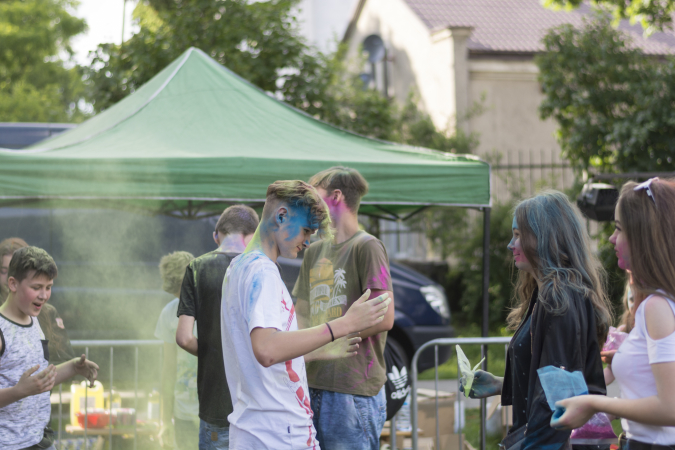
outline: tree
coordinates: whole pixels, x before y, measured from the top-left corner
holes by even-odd
[[[77,103],[83,98],[84,88],[81,78],[81,73],[70,60],[73,53],[69,43],[72,38],[86,29],[85,22],[70,15],[67,9],[75,6],[74,0],[12,0],[0,2],[0,86],[0,121],[25,121],[58,122],[80,121],[84,116]],[[68,59],[64,61],[59,55],[66,53]]]
[[[291,9],[300,0],[271,0],[263,2],[253,2],[246,0],[141,0],[133,13],[140,26],[140,30],[121,45],[109,44],[100,45],[87,72],[94,108],[100,112],[132,93],[190,47],[200,48],[220,63],[264,90],[273,93],[279,91],[284,97],[286,88],[277,84],[285,72],[304,74],[314,69],[315,62],[309,50],[297,33],[297,22]]]
[[[565,156],[578,171],[592,169],[599,172],[664,171],[675,170],[675,111],[672,107],[675,101],[675,61],[672,57],[656,58],[644,56],[631,42],[627,35],[611,27],[610,21],[606,16],[598,15],[592,20],[587,20],[579,30],[567,24],[550,30],[543,39],[546,51],[535,58],[540,71],[540,80],[545,97],[540,107],[541,118],[553,117],[559,124],[558,138]]]
[[[636,21],[640,22],[647,35],[649,35],[656,31],[662,31],[667,28],[672,28],[673,22],[673,15],[675,12],[675,1],[671,0],[591,0],[590,4],[606,9],[612,13],[616,21],[623,19],[630,19],[632,23]],[[564,8],[569,9],[579,7],[585,0],[544,0],[545,6],[553,8]]]

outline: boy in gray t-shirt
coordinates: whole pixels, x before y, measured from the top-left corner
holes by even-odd
[[[48,343],[36,318],[50,297],[53,281],[57,274],[56,264],[48,253],[36,247],[25,247],[15,252],[9,265],[8,278],[9,294],[6,301],[0,308],[0,448],[4,450],[38,449],[53,449],[54,432],[48,427],[51,409],[49,392],[55,384],[59,384],[76,375],[82,375],[92,383],[96,379],[98,366],[83,355],[57,366],[49,365]],[[40,368],[44,369],[35,374]]]

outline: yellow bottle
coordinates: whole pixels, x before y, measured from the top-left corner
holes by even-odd
[[[103,386],[99,381],[95,381],[93,389],[92,387],[87,388],[87,381],[83,381],[79,384],[75,383],[71,384],[71,396],[70,413],[71,425],[75,426],[79,426],[79,425],[76,415],[79,412],[85,412],[85,397],[86,399],[86,407],[90,409],[95,408],[104,408],[104,390]]]

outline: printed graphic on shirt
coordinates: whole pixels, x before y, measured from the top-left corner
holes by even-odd
[[[284,380],[287,386],[294,394],[299,405],[309,417],[311,420],[313,417],[313,411],[311,408],[308,392],[305,391],[304,386],[307,386],[307,382],[304,367],[304,363],[302,372],[303,376],[303,380],[293,368],[292,360],[285,362],[286,371],[289,377]],[[288,313],[288,318],[284,331],[290,331],[295,317],[295,309],[292,302],[287,302],[284,298],[284,294],[282,289],[281,296],[282,317]],[[316,444],[311,424],[308,425],[309,437],[306,443],[308,447],[316,448]]]
[[[343,268],[335,268],[330,260],[325,257],[318,261],[314,267],[310,269],[310,293],[309,297],[311,312],[310,312],[312,323],[319,323],[341,317],[346,310],[345,308],[348,302],[346,293],[347,289],[346,272]]]

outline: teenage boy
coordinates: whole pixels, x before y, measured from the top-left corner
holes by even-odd
[[[178,345],[198,358],[197,386],[198,390],[200,423],[199,442],[199,450],[228,450],[229,428],[227,417],[232,411],[232,402],[228,388],[223,361],[220,318],[223,278],[232,258],[244,251],[259,223],[258,215],[252,208],[242,205],[235,205],[224,210],[217,223],[212,237],[219,247],[214,251],[201,256],[193,260],[186,269],[180,294],[180,301],[177,312],[179,318],[175,339]],[[193,332],[195,321],[197,332],[196,337]]]
[[[381,241],[359,228],[357,216],[361,198],[368,192],[368,183],[357,170],[344,167],[332,167],[313,176],[309,183],[316,188],[328,206],[335,231],[334,239],[314,242],[306,252],[294,290],[299,324],[301,328],[317,326],[322,323],[337,320],[353,309],[353,300],[369,290],[372,298],[386,293],[393,300],[392,285],[387,254]],[[394,306],[388,309],[384,320],[361,333],[362,341],[355,357],[348,360],[316,360],[308,363],[307,372],[317,437],[325,450],[347,449],[354,450],[379,450],[379,439],[386,417],[386,396],[385,391],[386,371],[384,352],[387,334],[394,322]]]
[[[176,297],[162,309],[155,330],[155,337],[164,341],[162,390],[163,406],[161,415],[162,427],[162,444],[169,442],[179,450],[193,450],[198,447],[199,421],[199,406],[197,390],[197,357],[178,348],[176,342],[176,335],[178,323],[177,311],[181,286],[187,266],[195,257],[186,251],[177,251],[162,257],[159,266],[163,290]]]
[[[41,314],[38,317],[39,324],[49,343],[48,346],[50,359],[49,363],[58,364],[68,361],[75,357],[75,353],[72,347],[65,328],[64,323],[56,308],[47,302],[42,308]],[[16,237],[4,239],[0,244],[0,305],[4,302],[9,292],[7,285],[7,275],[10,262],[15,251],[21,248],[28,247],[28,245],[23,239]]]
[[[77,375],[81,375],[88,379],[92,385],[97,376],[98,366],[83,356],[57,366],[47,364],[49,359],[47,342],[36,318],[50,297],[53,281],[57,275],[57,266],[45,250],[34,247],[26,247],[15,251],[8,268],[8,282],[9,294],[6,301],[0,308],[0,446],[3,450],[36,449],[53,449],[54,433],[48,426],[51,412],[50,391],[53,386]]]
[[[230,424],[230,445],[232,450],[267,449],[320,449],[314,429],[305,370],[305,358],[312,360],[312,352],[338,338],[345,343],[341,357],[353,355],[361,338],[340,339],[369,328],[383,321],[389,302],[385,295],[367,302],[369,291],[358,299],[343,317],[308,329],[298,330],[293,301],[282,280],[276,262],[278,257],[292,258],[309,245],[310,236],[317,231],[326,232],[330,221],[325,203],[313,187],[301,181],[277,181],[268,187],[261,223],[244,253],[233,260],[225,276],[221,312],[221,326],[225,368],[230,392],[234,402],[234,412],[228,416]]]

